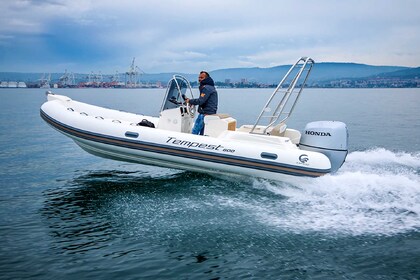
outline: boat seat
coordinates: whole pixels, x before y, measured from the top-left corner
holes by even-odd
[[[254,133],[259,134],[267,134],[275,136],[284,136],[285,132],[286,132],[287,126],[284,122],[281,123],[273,127],[266,129],[266,126],[257,125],[254,130]],[[240,131],[250,133],[253,127],[253,125],[243,125],[237,130]],[[265,132],[265,133],[262,132],[266,131]]]
[[[205,129],[204,134],[213,137],[218,137],[222,132],[227,130],[231,131],[235,131],[236,129],[236,119],[235,119],[229,116],[231,115],[225,114],[215,114],[211,115],[206,115],[204,119],[205,127]]]
[[[284,136],[285,130],[286,132],[287,125],[284,123],[282,122],[271,128],[267,129],[267,133],[274,136]]]

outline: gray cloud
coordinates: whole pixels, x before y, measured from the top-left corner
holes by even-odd
[[[125,71],[134,56],[140,68],[147,72],[162,72],[166,71],[189,72],[234,67],[267,67],[294,62],[298,57],[308,55],[319,61],[347,61],[378,65],[392,65],[419,66],[420,18],[417,14],[420,6],[420,1],[406,0],[402,6],[400,2],[391,0],[347,1],[328,0],[324,1],[247,1],[180,1],[133,1],[125,0],[115,1],[53,0],[47,1],[3,1],[0,5],[4,17],[0,18],[0,71],[59,71],[72,67],[72,71],[87,72],[100,69],[104,72]],[[36,58],[32,57],[36,48]],[[25,44],[15,48],[16,44]]]

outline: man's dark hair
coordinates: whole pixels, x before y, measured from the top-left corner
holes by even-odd
[[[205,71],[201,71],[200,74],[204,73],[208,79],[209,76],[210,77],[209,73]]]

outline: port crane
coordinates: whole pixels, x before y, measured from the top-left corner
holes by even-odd
[[[138,87],[139,83],[139,81],[138,80],[140,75],[144,73],[138,66],[135,66],[135,57],[134,57],[130,66],[129,70],[125,73],[126,79],[126,87],[133,88],[134,88]]]

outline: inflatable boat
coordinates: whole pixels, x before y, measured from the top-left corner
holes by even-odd
[[[345,124],[337,121],[318,121],[308,123],[302,133],[287,126],[286,122],[293,110],[314,64],[312,58],[302,57],[291,67],[272,94],[254,123],[237,127],[236,118],[227,114],[206,115],[204,135],[195,135],[191,134],[196,109],[185,102],[186,98],[194,98],[190,84],[184,77],[176,75],[169,81],[159,116],[147,116],[100,107],[76,101],[68,97],[47,91],[47,101],[41,106],[40,115],[49,125],[70,138],[84,150],[93,155],[115,160],[173,168],[199,172],[235,175],[243,175],[285,181],[295,176],[318,177],[338,170],[344,162],[348,152],[348,132]]]

